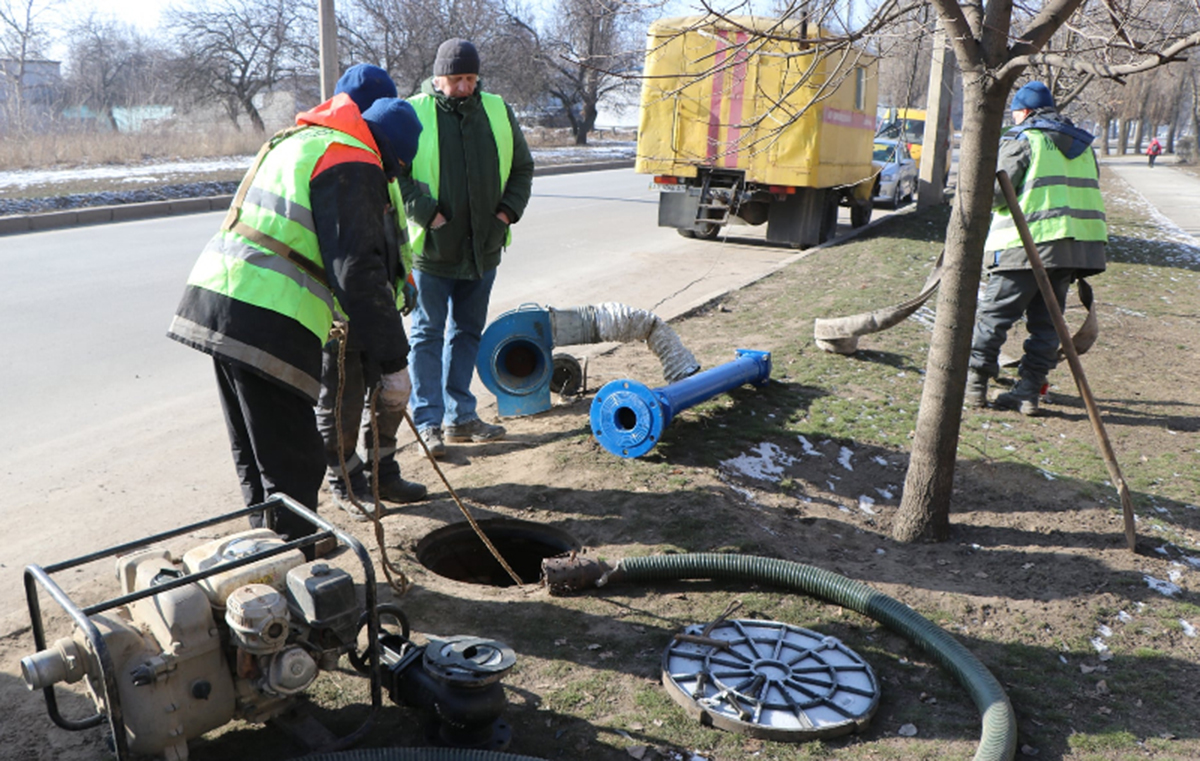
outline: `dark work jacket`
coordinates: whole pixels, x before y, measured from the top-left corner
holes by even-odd
[[[477,90],[468,98],[448,98],[433,88],[432,80],[426,80],[421,91],[436,98],[440,175],[437,199],[431,196],[428,188],[413,180],[407,169],[401,171],[399,179],[408,217],[427,230],[424,248],[414,259],[413,269],[435,276],[458,279],[478,279],[499,265],[508,229],[495,215],[503,209],[513,223],[520,219],[530,199],[534,165],[531,153],[511,108],[507,109],[513,133],[513,154],[511,168],[506,186],[501,190],[496,142]],[[439,211],[448,222],[436,231],[428,228]]]

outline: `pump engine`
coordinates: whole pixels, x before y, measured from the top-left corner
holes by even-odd
[[[470,637],[433,638],[423,647],[411,642],[404,613],[393,605],[376,605],[373,568],[362,545],[285,496],[278,495],[258,508],[284,507],[305,517],[325,532],[289,542],[268,528],[247,530],[195,547],[176,560],[168,550],[149,545],[225,519],[251,514],[254,508],[48,567],[28,566],[24,572],[36,653],[21,660],[22,674],[30,690],[43,690],[51,720],[67,730],[84,730],[108,722],[118,761],[135,754],[186,761],[189,741],[234,719],[265,723],[290,708],[322,671],[334,668],[344,653],[357,670],[371,679],[372,713],[360,728],[344,738],[327,737],[319,749],[332,750],[353,744],[367,732],[380,708],[385,684],[393,699],[427,712],[432,717],[426,733],[441,745],[504,749],[511,735],[500,717],[505,701],[499,681],[516,662],[512,650],[502,643]],[[80,609],[53,580],[50,574],[106,557],[115,557],[120,597]],[[347,571],[323,560],[307,561],[303,549],[331,536],[352,549],[362,564],[364,603],[360,603],[354,579]],[[66,719],[58,712],[55,684],[84,682],[98,712],[86,720]],[[39,585],[76,621],[72,634],[47,645],[40,610]],[[402,634],[380,630],[381,610],[401,624]],[[369,643],[361,654],[356,651],[360,633],[365,627]]]

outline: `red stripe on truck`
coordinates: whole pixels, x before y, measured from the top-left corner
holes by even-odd
[[[741,132],[740,126],[743,119],[743,109],[748,56],[745,47],[749,35],[744,32],[737,32],[734,41],[738,47],[734,55],[734,65],[732,69],[732,80],[730,114],[725,155],[725,167],[730,168],[737,168],[739,160]],[[723,34],[735,35],[732,31]]]
[[[719,152],[720,119],[721,101],[723,96],[724,82],[724,64],[727,57],[728,45],[723,35],[719,35],[716,41],[716,53],[714,61],[715,72],[713,78],[707,140],[707,159],[709,164],[715,164]]]

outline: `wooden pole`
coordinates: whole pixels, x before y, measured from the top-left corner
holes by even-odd
[[[998,181],[1004,193],[1008,207],[1016,225],[1040,291],[1051,315],[1063,350],[1086,408],[1112,481],[1117,490],[1122,505],[1126,543],[1129,550],[1136,552],[1136,534],[1132,500],[1102,421],[1095,401],[1058,302],[1018,201],[1016,193],[1006,172],[1001,170],[996,173]]]

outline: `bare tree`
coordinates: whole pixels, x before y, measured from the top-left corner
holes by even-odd
[[[164,56],[156,49],[150,37],[142,34],[134,27],[92,12],[75,22],[67,32],[68,58],[66,81],[72,103],[92,109],[103,116],[115,131],[118,127],[114,108],[155,103],[163,94],[160,80],[154,73]]]
[[[39,59],[50,39],[50,22],[61,0],[0,0],[0,75],[3,81],[3,90],[0,95],[6,95],[2,104],[7,122],[22,128],[25,124],[26,115],[28,76],[31,63]]]
[[[423,82],[430,77],[439,44],[448,39],[459,38],[470,40],[478,48],[481,58],[481,78],[487,90],[501,95],[510,102],[519,105],[533,101],[541,89],[529,33],[511,21],[499,0],[352,0],[339,10],[339,31],[342,49],[350,54],[348,63],[369,62],[383,67],[393,76],[402,95],[419,92]]]
[[[630,88],[634,83],[626,76],[639,66],[642,56],[644,20],[641,8],[621,0],[557,0],[553,8],[551,21],[544,32],[538,35],[528,23],[520,22],[535,38],[538,51],[537,56],[547,69],[547,91],[560,102],[569,121],[577,145],[586,145],[588,133],[594,129],[600,103],[606,96]]]
[[[174,75],[180,87],[192,93],[199,101],[219,104],[236,126],[240,114],[245,113],[256,131],[265,131],[265,126],[255,101],[257,97],[302,70],[315,70],[311,43],[316,16],[315,5],[308,0],[220,0],[210,3],[203,0],[192,0],[188,6],[170,8],[165,14],[166,26],[172,30],[180,55]]]
[[[912,454],[893,536],[900,541],[947,538],[957,444],[984,244],[990,222],[995,169],[1008,98],[1013,86],[1031,66],[1045,66],[1119,80],[1179,59],[1180,53],[1200,43],[1195,6],[1151,2],[1139,4],[1105,3],[1092,9],[1110,21],[1109,33],[1089,38],[1089,49],[1067,55],[1052,42],[1063,26],[1082,27],[1080,12],[1086,0],[1046,0],[1025,13],[1010,0],[991,0],[985,3],[931,0],[948,31],[964,77],[964,114],[958,188],[946,238],[944,270]],[[1168,11],[1174,16],[1163,22],[1162,12]]]

